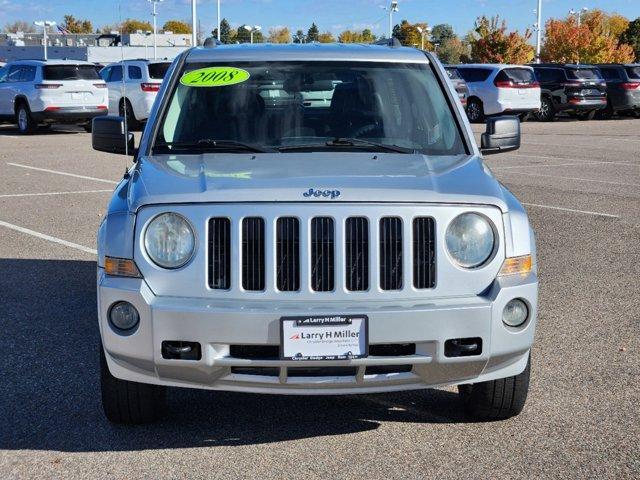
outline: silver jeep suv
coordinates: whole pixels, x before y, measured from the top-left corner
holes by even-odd
[[[119,116],[93,120],[93,145],[97,150],[134,155],[134,164],[117,187],[98,233],[98,314],[102,343],[102,395],[105,414],[112,422],[135,423],[153,420],[161,414],[166,386],[278,394],[343,394],[389,392],[457,384],[464,409],[476,419],[502,419],[521,412],[529,385],[530,358],[537,313],[537,277],[534,236],[522,206],[484,165],[463,109],[443,67],[433,55],[406,47],[315,45],[240,45],[190,49],[173,61],[137,148]],[[513,150],[520,144],[519,120],[514,117],[490,118],[482,142],[483,153]]]

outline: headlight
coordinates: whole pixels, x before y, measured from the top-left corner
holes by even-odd
[[[164,213],[155,217],[149,224],[146,230],[144,238],[144,243],[146,251],[153,262],[164,268],[178,268],[186,264],[193,255],[195,247],[195,237],[192,229],[189,223],[183,216],[176,213]]]
[[[451,256],[461,267],[468,268],[478,267],[486,262],[494,251],[495,241],[494,231],[489,221],[482,215],[475,213],[465,213],[456,217],[449,225],[446,232],[446,246],[448,251]]]

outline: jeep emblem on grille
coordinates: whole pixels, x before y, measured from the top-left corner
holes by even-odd
[[[317,190],[311,187],[309,190],[303,193],[303,197],[329,197],[332,199],[339,197],[341,193],[339,190]]]

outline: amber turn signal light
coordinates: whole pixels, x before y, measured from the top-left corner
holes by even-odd
[[[127,259],[111,257],[105,257],[105,273],[112,276],[131,277],[139,278],[141,275],[135,263],[132,259]]]
[[[502,276],[518,274],[523,275],[527,274],[532,271],[532,255],[524,255],[526,256],[510,257],[505,259],[498,276]]]

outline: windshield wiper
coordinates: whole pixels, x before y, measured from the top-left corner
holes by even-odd
[[[158,147],[171,147],[171,150],[187,150],[191,149],[206,150],[238,150],[259,153],[273,152],[274,150],[255,145],[254,145],[233,140],[222,140],[210,139],[200,139],[196,141],[188,142],[158,142],[154,145],[154,149]]]
[[[338,147],[353,147],[357,148],[366,147],[374,147],[379,150],[401,153],[417,153],[415,149],[403,147],[397,145],[381,143],[355,138],[338,137],[324,143],[308,144],[284,146],[277,148],[280,151],[306,150],[315,148]]]

